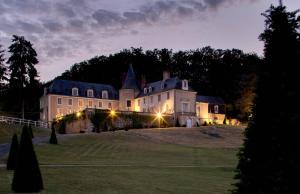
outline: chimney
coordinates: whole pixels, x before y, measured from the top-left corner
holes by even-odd
[[[170,71],[167,70],[163,72],[163,81],[168,80],[166,79],[170,79]]]
[[[143,76],[142,74],[140,84],[142,90],[146,85],[146,78],[144,74]]]

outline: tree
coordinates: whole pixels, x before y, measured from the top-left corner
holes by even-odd
[[[4,50],[1,49],[2,47],[2,45],[0,45],[0,89],[1,89],[2,82],[7,80],[7,76],[6,78],[7,73],[7,69],[5,65],[4,64],[5,59],[4,58]]]
[[[51,135],[49,141],[50,144],[58,144],[56,134],[54,127],[52,127],[51,131]]]
[[[18,139],[16,134],[14,134],[12,138],[9,154],[7,162],[7,170],[14,170],[16,165],[17,159],[17,155],[19,146]]]
[[[264,41],[265,45],[264,49],[265,61],[263,65],[259,68],[257,83],[256,94],[252,111],[252,118],[245,131],[245,139],[244,144],[239,153],[239,160],[236,177],[238,180],[234,193],[244,194],[249,193],[300,193],[300,189],[298,182],[300,175],[300,145],[299,141],[300,135],[299,125],[300,115],[300,96],[299,92],[300,84],[300,78],[297,74],[299,66],[300,54],[300,46],[299,33],[300,19],[297,15],[297,12],[287,12],[286,7],[281,4],[276,7],[272,6],[264,13],[266,26],[265,31],[261,34],[260,39]]]
[[[31,125],[30,125],[26,128],[28,128],[29,133],[32,139],[33,137],[34,139],[34,135],[33,130]]]
[[[13,95],[17,95],[17,96],[21,97],[21,106],[22,118],[24,118],[24,107],[25,105],[24,100],[25,92],[24,88],[34,85],[38,82],[36,79],[38,76],[35,66],[38,62],[37,55],[36,51],[33,49],[32,44],[28,41],[22,36],[13,35],[12,43],[9,48],[9,52],[12,53],[7,62],[9,65],[10,74],[9,85],[14,93]]]
[[[17,162],[16,167],[14,173],[12,185],[12,190],[16,192],[29,193],[34,192],[38,192],[43,189],[43,183],[41,174],[37,158],[34,149],[32,142],[31,136],[28,130],[27,126],[24,126],[22,132],[21,137],[18,154]]]

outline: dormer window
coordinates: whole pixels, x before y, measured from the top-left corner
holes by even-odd
[[[72,88],[72,96],[78,96],[78,88]]]
[[[144,88],[144,94],[147,94],[147,88]]]
[[[87,97],[94,97],[94,94],[92,89],[88,89],[87,92]]]
[[[149,93],[152,92],[152,87],[150,85],[149,89]]]
[[[188,80],[182,80],[182,89],[184,90],[188,90]]]
[[[164,89],[164,85],[165,85],[163,80],[161,83],[161,89]]]
[[[102,93],[102,99],[108,99],[108,91],[107,90],[103,90]]]

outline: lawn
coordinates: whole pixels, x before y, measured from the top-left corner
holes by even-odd
[[[153,129],[154,135],[150,133],[149,129],[145,130],[134,130],[102,133],[98,134],[84,134],[63,138],[58,145],[40,144],[35,146],[42,172],[45,188],[45,193],[59,193],[66,194],[70,193],[74,194],[79,193],[202,193],[206,194],[213,193],[227,193],[233,182],[234,170],[237,163],[236,155],[238,148],[233,146],[227,147],[193,144],[188,145],[186,139],[189,135],[185,136],[184,144],[176,144],[176,139],[181,139],[182,132],[183,129],[175,129],[161,130]],[[12,172],[7,172],[4,168],[0,168],[0,193],[9,193],[12,176]],[[226,138],[236,137],[235,135],[229,136],[223,136],[223,132],[216,136],[211,136],[207,133],[208,127],[193,129],[195,134],[203,134],[201,141],[206,137],[212,141],[222,141]],[[168,134],[165,141],[157,136],[157,132],[162,135]],[[234,128],[239,134],[243,133],[241,128]],[[167,137],[173,133],[171,142]],[[3,163],[4,159],[0,162]]]
[[[22,127],[24,126],[15,124],[9,124],[1,122],[0,123],[0,144],[6,143],[10,143],[12,136],[15,133],[19,135],[20,133],[21,135]],[[35,137],[48,136],[49,136],[51,130],[43,128],[39,128],[33,127],[33,132]]]

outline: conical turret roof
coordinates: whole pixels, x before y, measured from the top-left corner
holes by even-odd
[[[123,84],[122,89],[132,89],[139,90],[138,81],[137,83],[136,77],[132,66],[130,63],[129,67],[125,80]]]

